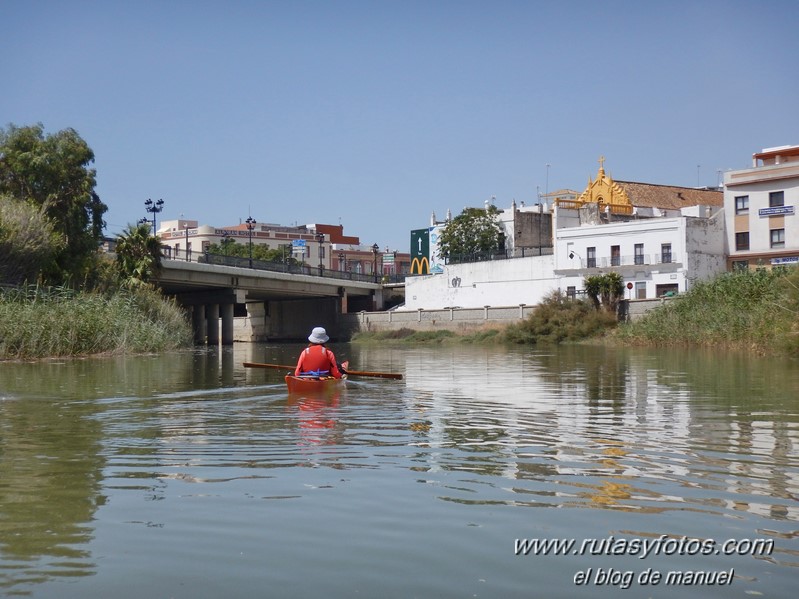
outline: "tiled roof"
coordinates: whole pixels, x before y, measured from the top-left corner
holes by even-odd
[[[676,209],[698,205],[723,206],[723,195],[721,191],[632,182],[614,180],[627,194],[633,206],[646,207],[654,207],[666,209]]]

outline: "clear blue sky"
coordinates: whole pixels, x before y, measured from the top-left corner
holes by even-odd
[[[537,193],[564,188],[583,189],[604,155],[606,169],[615,179],[685,186],[716,185],[719,171],[750,166],[752,153],[771,146],[799,143],[799,1],[784,1],[456,1],[140,1],[0,0],[0,126],[42,123],[48,133],[74,127],[95,152],[99,194],[109,207],[107,233],[115,234],[145,215],[144,200],[163,198],[166,204],[158,219],[189,218],[217,226],[236,224],[251,214],[257,221],[282,224],[337,223],[364,242],[408,251],[410,230],[428,226],[432,210],[440,218],[496,196],[496,205],[507,208],[513,199],[535,204]]]

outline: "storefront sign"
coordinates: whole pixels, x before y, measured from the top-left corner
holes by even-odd
[[[759,216],[790,215],[794,215],[794,206],[790,205],[791,206],[777,206],[766,208],[761,208],[758,212]]]

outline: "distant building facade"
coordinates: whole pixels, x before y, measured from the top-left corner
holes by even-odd
[[[751,168],[726,172],[724,178],[724,203],[727,222],[728,267],[745,269],[781,265],[799,265],[799,219],[796,208],[799,203],[799,146],[782,146],[765,149],[753,155]]]
[[[725,233],[722,192],[714,189],[700,189],[617,181],[606,175],[602,158],[598,173],[582,193],[555,198],[551,206],[543,203],[529,207],[543,220],[526,223],[527,229],[542,227],[542,237],[531,236],[533,244],[524,241],[524,211],[515,206],[499,215],[507,234],[513,225],[512,256],[528,256],[521,249],[540,242],[543,248],[549,235],[550,249],[528,258],[492,261],[444,266],[442,276],[432,275],[406,278],[406,309],[531,305],[538,303],[556,289],[574,297],[584,291],[585,277],[612,271],[621,274],[627,287],[626,297],[632,299],[653,298],[687,291],[694,281],[708,279],[726,270]]]
[[[560,289],[572,295],[582,290],[585,277],[611,271],[620,273],[628,285],[627,298],[644,299],[688,291],[693,281],[709,279],[726,270],[723,200],[723,192],[713,189],[700,189],[613,180],[605,171],[602,161],[597,176],[575,200],[556,200],[555,205],[555,273],[562,277]]]
[[[313,267],[378,276],[407,274],[411,265],[409,254],[361,245],[359,237],[344,235],[343,225],[313,224],[297,226],[286,226],[270,223],[246,222],[220,228],[210,225],[200,225],[197,220],[178,219],[161,221],[157,234],[168,258],[196,261],[198,257],[206,253],[212,245],[220,246],[226,241],[244,245],[265,246],[269,249],[282,250],[286,256]]]

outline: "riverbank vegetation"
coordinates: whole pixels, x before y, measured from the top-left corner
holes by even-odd
[[[351,341],[363,343],[380,342],[387,343],[396,342],[420,344],[470,343],[548,344],[575,342],[603,335],[616,326],[617,319],[614,314],[604,309],[597,310],[590,300],[573,300],[558,292],[553,292],[536,307],[531,315],[519,323],[495,328],[486,328],[461,334],[448,330],[432,330],[418,331],[408,328],[402,328],[397,330],[356,334]]]
[[[690,291],[653,310],[635,322],[619,324],[614,311],[622,287],[620,278],[586,281],[588,299],[574,300],[556,292],[547,297],[525,320],[504,327],[459,334],[449,330],[415,331],[411,329],[357,334],[352,338],[354,342],[433,344],[452,343],[503,343],[528,345],[562,343],[598,342],[616,345],[680,346],[711,347],[748,350],[763,354],[781,354],[799,356],[799,268],[727,272],[710,281],[695,284]]]
[[[49,357],[79,356],[104,353],[159,352],[183,347],[191,343],[192,334],[182,309],[173,302],[165,300],[155,289],[146,287],[119,290],[109,295],[66,288],[43,289],[33,287],[8,290],[0,294],[0,359],[36,359]]]
[[[614,336],[616,343],[665,346],[696,346],[746,350],[764,354],[799,355],[799,268],[776,268],[772,269],[744,270],[726,273],[710,281],[695,284],[689,292],[648,313],[638,321],[619,327]]]
[[[181,309],[147,283],[160,266],[160,246],[147,225],[132,225],[120,236],[116,262],[99,251],[107,208],[95,192],[96,172],[90,167],[95,154],[72,128],[46,135],[41,124],[32,126],[0,128],[0,359],[28,359],[108,353],[130,353],[163,351],[191,344],[191,336],[187,319]]]

